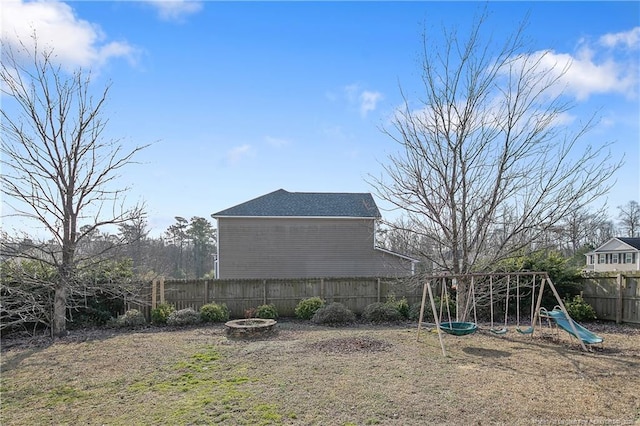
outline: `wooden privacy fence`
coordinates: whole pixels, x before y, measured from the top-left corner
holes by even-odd
[[[226,304],[232,317],[243,318],[246,310],[265,304],[274,304],[281,316],[294,316],[297,304],[303,299],[316,296],[323,298],[327,303],[340,302],[355,313],[361,313],[367,305],[376,302],[384,302],[392,295],[399,299],[405,297],[410,304],[421,302],[421,289],[418,283],[407,280],[392,278],[355,278],[277,279],[259,279],[183,280],[171,280],[157,279],[150,283],[148,306],[152,308],[161,303],[173,304],[177,310],[190,307],[197,310],[204,304],[211,303]],[[142,309],[148,314],[148,309]]]
[[[606,320],[614,320],[618,323],[626,322],[629,323],[640,323],[640,288],[638,284],[640,280],[640,273],[632,273],[630,274],[600,273],[598,274],[593,274],[583,277],[583,286],[582,295],[585,301],[591,305],[595,310],[598,318]]]
[[[393,295],[398,299],[405,297],[410,304],[421,303],[421,282],[416,278],[351,278],[273,279],[216,280],[166,280],[160,277],[149,284],[146,304],[136,306],[149,318],[151,309],[161,303],[173,304],[176,309],[192,308],[198,310],[202,305],[213,302],[226,304],[232,317],[243,318],[245,311],[264,304],[274,304],[281,316],[295,316],[294,310],[300,300],[311,297],[318,296],[329,302],[340,302],[356,313],[361,313],[367,305],[376,302],[383,302]],[[582,277],[582,296],[595,310],[599,319],[631,323],[640,323],[640,273],[622,274],[609,274],[599,273]]]

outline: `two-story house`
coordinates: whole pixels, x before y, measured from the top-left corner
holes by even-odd
[[[211,215],[217,220],[218,238],[218,252],[216,270],[216,277],[223,279],[236,278],[265,278],[344,277],[394,277],[411,275],[418,260],[376,247],[376,224],[381,215],[371,193],[331,193],[289,192],[281,189]]]

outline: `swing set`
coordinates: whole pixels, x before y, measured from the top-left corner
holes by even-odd
[[[494,325],[494,275],[490,275],[489,280],[489,293],[490,319],[491,323],[489,331],[494,334],[501,335],[508,333],[508,326],[509,304],[511,285],[511,275],[506,275],[506,287],[504,307],[504,325],[500,328],[496,328]],[[516,275],[516,332],[527,335],[534,333],[535,301],[534,296],[536,289],[536,275],[533,275],[531,281],[531,293],[528,295],[531,297],[530,318],[530,326],[526,328],[521,327],[520,320],[521,316],[520,312],[521,298],[522,300],[521,290],[520,275]]]
[[[533,336],[537,322],[542,326],[542,318],[555,319],[558,326],[577,338],[583,350],[588,351],[584,343],[591,344],[595,339],[584,339],[585,333],[582,326],[571,319],[562,300],[547,273],[543,272],[520,272],[514,273],[443,275],[425,277],[418,327],[418,341],[428,296],[443,356],[447,356],[443,340],[443,333],[458,336],[470,335],[478,331],[477,309],[478,299],[488,300],[490,315],[490,323],[489,332],[496,335],[503,335],[509,332],[508,324],[511,293],[515,287],[516,320],[515,331],[520,334]],[[466,302],[463,311],[459,305],[454,320],[451,314],[448,281],[456,292],[456,303],[459,299],[457,280],[463,280],[469,284],[466,293]],[[541,306],[545,286],[549,287],[552,291],[557,303],[553,316]],[[531,300],[529,327],[520,323],[521,299],[529,296]],[[504,322],[500,328],[494,321],[494,306],[500,303],[504,297]],[[439,311],[436,306],[433,289],[435,284],[439,284],[440,290]],[[473,311],[473,322],[465,319]],[[477,287],[484,290],[476,294]],[[539,285],[535,279],[540,278]],[[443,319],[446,310],[447,318]],[[504,294],[500,293],[504,288]]]

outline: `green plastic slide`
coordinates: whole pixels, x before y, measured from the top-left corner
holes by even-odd
[[[542,316],[546,316],[553,319],[558,326],[570,334],[579,339],[586,344],[598,344],[603,342],[603,338],[593,333],[572,319],[567,317],[562,310],[554,308],[552,311],[548,311],[544,310],[541,314]],[[577,336],[572,327],[570,321],[574,324]]]

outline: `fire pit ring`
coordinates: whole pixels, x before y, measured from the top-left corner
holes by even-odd
[[[275,320],[271,319],[249,318],[251,319],[244,319],[232,320],[225,323],[227,335],[231,337],[250,337],[266,335],[273,332],[274,328],[277,323]]]

